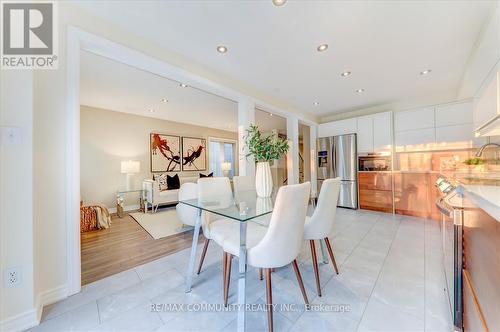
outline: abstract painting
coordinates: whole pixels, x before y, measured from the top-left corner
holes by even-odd
[[[206,170],[206,139],[200,138],[182,137],[182,146],[183,150],[182,165],[182,171],[202,171]]]
[[[180,138],[181,137],[156,133],[150,133],[150,156],[151,172],[172,172],[181,171],[181,153]]]

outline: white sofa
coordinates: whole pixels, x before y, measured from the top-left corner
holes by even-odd
[[[159,182],[157,181],[148,179],[143,181],[144,199],[145,212],[147,212],[150,205],[153,213],[157,211],[159,205],[174,204],[178,203],[178,195],[179,189],[165,190],[160,190]],[[184,183],[191,182],[196,183],[199,177],[179,177],[181,186]]]

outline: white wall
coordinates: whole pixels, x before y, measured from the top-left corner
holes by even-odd
[[[0,123],[2,134],[0,146],[0,268],[1,272],[0,295],[0,330],[5,331],[14,328],[26,328],[33,324],[36,320],[34,291],[35,287],[34,273],[33,214],[32,206],[33,196],[33,130],[32,126],[33,116],[33,73],[29,71],[2,70],[0,77]],[[21,273],[21,284],[13,288],[4,288],[4,269],[17,267]],[[11,140],[7,138],[9,128],[14,130],[14,136]],[[16,316],[18,320],[10,320]]]
[[[81,195],[85,204],[103,204],[111,208],[115,208],[115,197],[117,189],[126,187],[125,174],[120,174],[120,165],[122,160],[138,160],[141,164],[141,172],[134,175],[134,187],[141,187],[141,180],[152,177],[150,170],[149,139],[150,132],[156,132],[181,136],[198,137],[207,139],[207,170],[200,173],[209,173],[209,150],[208,137],[225,138],[235,140],[239,139],[237,133],[157,119],[113,111],[82,106],[80,119],[81,149],[80,167],[81,181]],[[138,195],[130,195],[126,197],[125,205],[137,204]],[[177,172],[182,176],[198,176],[199,172]],[[236,175],[239,169],[235,169]]]

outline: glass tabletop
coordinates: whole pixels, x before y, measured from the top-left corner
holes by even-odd
[[[258,197],[255,191],[245,191],[237,192],[224,196],[214,196],[204,200],[197,199],[181,200],[179,203],[185,204],[202,210],[239,221],[247,221],[267,214],[272,212],[277,194],[273,193],[271,197],[266,198]]]
[[[138,192],[142,192],[145,191],[141,188],[133,188],[131,189],[119,189],[117,190],[117,194],[122,194]]]

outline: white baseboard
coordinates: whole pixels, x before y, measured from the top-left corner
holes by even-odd
[[[140,205],[138,204],[134,204],[136,205],[130,205],[124,206],[124,211],[131,211],[140,209]],[[108,211],[111,213],[116,213],[117,211],[116,207],[111,207],[113,208],[108,208]]]
[[[64,299],[68,297],[68,292],[67,285],[65,284],[55,288],[42,292],[38,294],[36,306],[37,305],[38,322],[40,321],[44,306],[46,306],[54,303]]]
[[[0,331],[11,332],[23,331],[35,326],[39,324],[37,309],[32,309],[27,311],[26,311],[13,317],[7,318],[0,322]]]

